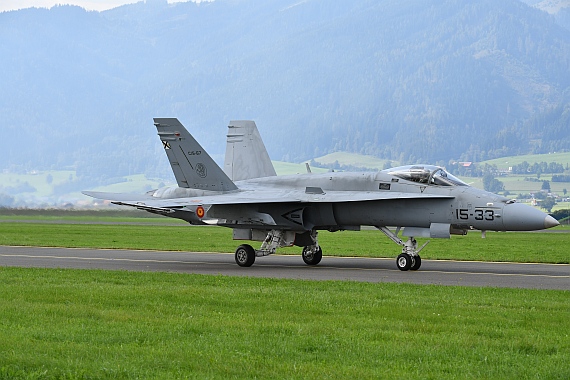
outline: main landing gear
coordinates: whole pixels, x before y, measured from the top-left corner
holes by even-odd
[[[311,265],[312,266],[316,265],[321,261],[322,257],[322,251],[321,247],[316,244],[315,245],[303,247],[302,256],[303,260],[307,265]]]
[[[251,245],[247,244],[240,245],[235,252],[235,260],[238,265],[244,267],[248,267],[254,264],[255,258],[274,254],[277,248],[295,245],[296,234],[291,231],[275,230],[271,230],[263,242],[259,250],[255,250]],[[311,244],[303,247],[302,256],[304,262],[308,265],[316,265],[322,260],[322,249],[318,244],[317,231],[311,231],[308,237]]]
[[[243,244],[238,247],[235,253],[235,260],[238,265],[244,267],[250,267],[255,261],[256,254],[254,249],[251,245]]]
[[[418,245],[414,237],[410,237],[406,242],[400,239],[397,235],[400,229],[398,227],[395,233],[391,231],[386,227],[377,227],[381,231],[393,241],[402,246],[402,253],[397,257],[396,262],[397,266],[401,271],[414,270],[418,270],[421,265],[421,258],[418,253],[430,242],[428,241],[418,249]]]

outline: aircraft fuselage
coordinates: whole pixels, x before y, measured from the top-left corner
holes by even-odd
[[[288,176],[276,176],[235,182],[239,189],[236,194],[254,192],[261,195],[259,203],[218,205],[209,208],[206,217],[219,220],[216,224],[234,228],[282,228],[300,232],[312,229],[330,230],[357,229],[361,226],[387,226],[429,228],[434,223],[450,225],[451,230],[466,230],[471,229],[497,231],[522,231],[549,228],[550,217],[533,207],[515,202],[504,197],[466,185],[442,185],[409,181],[390,174],[389,171],[376,172],[307,174]],[[171,198],[176,191],[179,197],[204,196],[223,193],[200,190],[175,188],[175,190],[160,190],[154,196]],[[263,203],[264,195],[287,198],[287,193],[297,191],[299,188],[308,189],[306,193],[307,201],[277,203],[273,202]],[[330,196],[345,191],[357,191],[364,196],[361,201],[331,202],[326,201]],[[258,224],[255,217],[249,219],[239,219],[248,212],[252,215],[261,214],[269,215],[275,224],[271,226],[264,221]],[[378,194],[386,195],[386,199],[373,199]],[[388,198],[393,193],[393,199]]]

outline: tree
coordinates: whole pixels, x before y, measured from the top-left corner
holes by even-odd
[[[542,180],[542,185],[541,189],[544,190],[548,191],[549,192],[551,191],[550,182],[551,181],[545,180],[543,182]]]
[[[563,219],[569,216],[570,216],[570,209],[560,209],[551,213],[550,215],[556,219],[559,220]]]
[[[484,190],[495,193],[499,192],[504,190],[504,185],[502,181],[497,180],[491,172],[486,172],[483,176],[483,184]]]
[[[540,207],[544,209],[545,209],[549,214],[556,203],[553,197],[548,197],[541,201],[540,206]]]

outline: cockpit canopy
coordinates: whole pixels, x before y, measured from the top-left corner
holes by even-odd
[[[408,166],[404,166],[393,168],[386,170],[389,174],[406,180],[429,185],[446,186],[468,186],[467,184],[438,166],[430,165],[412,165]]]

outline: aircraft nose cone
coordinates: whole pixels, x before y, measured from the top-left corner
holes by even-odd
[[[560,224],[556,219],[549,215],[547,215],[544,220],[544,228],[550,228],[558,226]]]
[[[543,229],[553,227],[559,224],[554,218],[537,209],[525,204],[517,203],[506,204],[503,210],[503,225],[506,231],[530,231]]]

